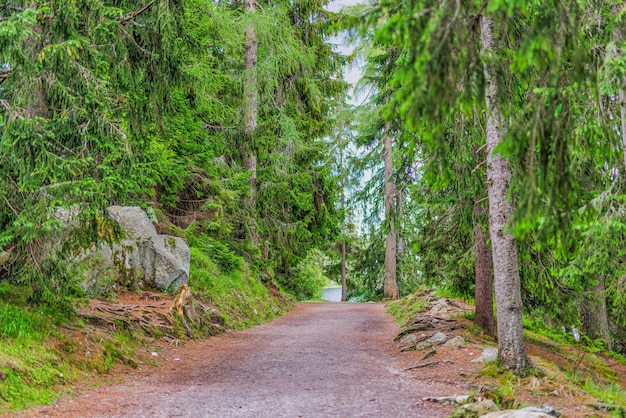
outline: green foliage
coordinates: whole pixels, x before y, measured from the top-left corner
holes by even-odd
[[[0,337],[7,338],[15,338],[26,339],[38,336],[42,331],[46,329],[44,319],[37,315],[28,312],[14,305],[7,304],[0,306]]]
[[[71,264],[61,258],[50,257],[43,260],[40,265],[33,263],[28,263],[22,268],[18,277],[17,283],[25,285],[32,290],[29,297],[30,301],[36,303],[42,303],[64,307],[68,312],[71,311],[71,304],[73,299],[78,296],[82,295],[82,290],[79,285],[78,278],[74,272],[68,268]]]
[[[20,374],[12,370],[6,372],[6,379],[0,387],[0,396],[3,400],[0,410],[6,409],[20,410],[25,408],[34,404],[49,404],[58,398],[58,394],[49,389],[50,384],[56,380],[61,380],[62,374],[55,369],[45,368],[41,368],[32,377],[33,381],[38,384],[33,385],[21,377]],[[44,386],[43,390],[40,386]]]
[[[228,273],[239,270],[243,267],[243,260],[232,251],[222,242],[206,236],[201,236],[197,237],[193,236],[190,241],[190,246],[196,247],[202,251],[202,253],[210,257],[219,267],[224,273]]]
[[[358,248],[354,248],[354,261],[347,278],[348,284],[348,299],[362,302],[369,301],[377,301],[382,300],[383,294],[383,275],[382,271],[384,260],[384,238],[380,235],[382,231],[373,231],[364,237]]]
[[[0,411],[6,412],[7,408],[14,409],[21,409],[34,404],[41,404],[50,403],[58,397],[58,393],[52,389],[54,385],[63,381],[68,372],[67,366],[57,354],[49,350],[44,344],[55,329],[55,324],[62,322],[67,322],[58,311],[54,314],[39,311],[3,302],[0,305],[0,336],[3,342],[0,346],[0,373],[3,377],[3,381],[0,385]],[[20,293],[23,289],[3,283],[3,299],[10,294]]]
[[[100,350],[87,353],[89,360],[84,359],[86,346],[80,345],[60,333],[52,324],[62,321],[67,325],[67,321],[61,317],[37,312],[30,312],[14,306],[8,309],[4,306],[3,315],[11,316],[14,324],[17,320],[24,324],[19,327],[19,338],[14,338],[3,334],[3,343],[0,348],[0,375],[4,378],[0,387],[0,413],[7,413],[50,403],[58,399],[65,392],[64,385],[72,382],[88,373],[93,376],[93,372],[106,373],[118,362],[133,366],[134,362],[131,358],[139,341],[120,331],[103,341],[103,336],[99,333],[98,340],[102,345]],[[91,338],[86,332],[83,337]],[[93,349],[97,345],[89,345]]]
[[[290,291],[299,300],[319,299],[322,295],[322,288],[327,285],[328,279],[324,272],[324,266],[328,260],[320,251],[314,251],[301,261],[294,269],[294,277],[292,281],[284,284],[286,290]]]
[[[0,61],[11,73],[2,84],[0,95],[5,105],[0,110],[4,122],[0,128],[0,190],[4,198],[0,203],[0,226],[2,241],[14,247],[13,276],[25,276],[25,281],[35,284],[34,295],[37,300],[48,301],[62,292],[64,278],[54,266],[44,266],[63,246],[48,248],[43,242],[58,241],[62,224],[57,218],[58,208],[78,208],[82,220],[104,214],[103,208],[114,201],[123,201],[146,191],[158,178],[153,162],[147,163],[142,155],[147,149],[143,135],[157,119],[155,112],[168,108],[160,85],[150,83],[166,76],[176,80],[172,66],[176,60],[167,49],[176,47],[167,39],[177,6],[174,2],[167,11],[160,2],[137,17],[143,24],[130,26],[122,17],[134,11],[135,3],[114,5],[86,0],[82,2],[18,2],[0,10],[2,20]],[[42,283],[54,276],[57,283]],[[153,109],[147,103],[156,104]]]
[[[615,3],[510,1],[479,3],[434,2],[429,0],[410,2],[387,0],[356,9],[367,59],[366,80],[375,89],[370,105],[377,111],[368,115],[375,123],[365,123],[360,144],[371,146],[380,136],[382,121],[391,121],[397,140],[403,140],[402,158],[407,158],[413,178],[407,188],[403,230],[411,239],[410,254],[413,258],[414,281],[429,283],[469,298],[474,290],[474,226],[486,229],[487,215],[476,215],[476,203],[487,202],[484,174],[485,110],[484,65],[495,69],[499,91],[490,100],[504,112],[509,131],[497,151],[509,160],[513,174],[510,186],[510,199],[515,205],[514,220],[508,227],[518,240],[524,308],[556,328],[579,323],[581,307],[598,299],[594,287],[601,277],[606,284],[608,319],[619,350],[623,350],[621,318],[624,311],[623,254],[623,148],[618,94],[623,85],[624,65],[623,8]],[[500,45],[489,58],[480,49],[480,19],[487,13],[494,18],[494,36]],[[361,196],[370,197],[381,191],[371,188]]]
[[[218,266],[201,248],[191,247],[192,263],[190,273],[189,285],[200,298],[210,303],[218,309],[224,321],[226,328],[241,329],[266,322],[283,313],[289,304],[274,296],[264,284],[252,275],[250,271],[246,269],[223,273]]]
[[[411,324],[426,305],[426,303],[419,296],[422,290],[422,288],[414,293],[408,295],[400,300],[392,302],[387,305],[387,312],[393,316],[397,324],[401,326],[407,326]]]
[[[136,1],[23,2],[18,0],[0,8],[0,100],[0,196],[0,247],[12,249],[10,266],[3,264],[0,276],[33,284],[35,299],[46,303],[72,287],[72,274],[62,274],[44,261],[62,256],[59,251],[67,246],[47,248],[45,242],[57,241],[63,224],[58,220],[59,208],[71,208],[87,224],[105,216],[104,208],[113,203],[145,205],[149,198],[159,219],[182,229],[194,224],[199,235],[210,238],[213,255],[227,271],[241,266],[231,250],[261,269],[276,269],[282,276],[292,278],[292,268],[314,248],[337,233],[333,202],[335,187],[327,162],[326,144],[320,139],[329,131],[331,106],[346,85],[335,76],[343,59],[325,41],[331,17],[318,1],[305,5],[280,2],[247,17],[238,6],[201,0],[186,2],[170,0],[149,3],[138,13]],[[258,157],[259,210],[249,213],[239,205],[250,193],[247,173],[242,168],[241,144],[244,139],[241,116],[244,28],[250,23],[255,24],[260,42],[257,69],[261,87],[259,128],[253,146]],[[259,260],[260,251],[249,246],[244,239],[250,226],[259,227],[270,261]],[[104,239],[93,233],[75,246]],[[55,274],[55,283],[44,283]]]
[[[590,379],[586,379],[583,388],[586,392],[597,398],[602,402],[611,406],[607,409],[611,412],[611,416],[620,417],[622,416],[626,410],[626,397],[622,386],[615,384],[599,384]]]
[[[137,338],[135,337],[127,331],[119,331],[114,334],[112,339],[108,341],[104,341],[102,345],[103,350],[101,355],[100,362],[97,367],[99,373],[107,373],[118,363],[125,364],[133,368],[137,367],[136,362],[131,358],[135,353],[134,346],[137,346],[138,342]]]
[[[574,335],[570,332],[566,332],[566,329],[571,331],[572,325],[565,327],[560,326],[558,321],[552,319],[547,316],[545,310],[537,310],[535,311],[530,311],[523,319],[524,326],[527,337],[532,340],[534,338],[532,334],[538,334],[548,338],[551,342],[566,344],[577,344]]]

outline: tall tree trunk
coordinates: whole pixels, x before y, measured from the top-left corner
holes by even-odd
[[[384,176],[385,181],[384,192],[384,197],[385,215],[389,228],[386,238],[384,269],[384,296],[388,299],[399,299],[399,294],[396,273],[396,253],[397,247],[395,227],[395,207],[394,203],[395,195],[395,186],[393,180],[392,137],[390,131],[390,123],[385,124],[385,134],[383,142]]]
[[[606,348],[612,350],[612,341],[610,336],[606,306],[605,283],[605,279],[603,275],[599,275],[598,279],[598,283],[587,288],[587,293],[584,298],[582,308],[582,330],[591,340],[600,339],[604,340]]]
[[[498,83],[493,61],[497,51],[496,41],[494,37],[494,23],[492,17],[483,15],[481,19],[481,41],[482,53],[487,61],[484,63],[485,91],[487,118],[486,135],[487,149],[487,184],[489,204],[489,225],[492,245],[496,302],[497,328],[500,366],[523,375],[528,367],[528,360],[526,355],[522,319],[522,305],[519,269],[516,242],[512,234],[505,230],[512,217],[514,207],[507,198],[510,186],[511,170],[508,160],[496,153],[495,149],[507,132],[506,122],[497,101]]]
[[[402,255],[405,249],[404,244],[404,240],[402,234],[402,227],[399,232],[397,227],[396,230],[396,240],[397,244],[396,251],[396,276],[402,277],[403,272],[402,267]],[[396,220],[403,220],[403,211],[402,192],[401,188],[396,187],[395,206],[396,204]]]
[[[344,163],[343,159],[344,149],[343,138],[339,142],[339,160],[340,182],[341,194],[340,198],[341,210],[341,232],[342,236],[341,247],[341,284],[342,290],[341,297],[341,301],[347,301],[347,273],[346,269],[347,255],[345,237],[345,182]]]
[[[482,219],[485,209],[477,197],[474,203],[474,233],[476,260],[475,269],[475,323],[483,328],[484,332],[491,337],[496,337],[493,310],[493,261],[491,248],[488,242],[489,237],[483,228]]]
[[[256,218],[256,203],[257,187],[256,183],[257,175],[257,159],[253,144],[258,122],[258,89],[257,70],[256,66],[257,62],[257,50],[258,42],[254,23],[251,21],[245,30],[244,74],[244,130],[245,136],[242,151],[242,155],[246,171],[250,172],[250,193],[247,204],[251,217]],[[259,239],[254,220],[248,225],[251,242],[255,247],[259,247]],[[255,0],[245,0],[245,11],[250,14],[254,13],[256,4]]]
[[[626,86],[626,80],[623,80],[623,84],[619,88],[618,92],[619,106],[619,110],[622,121],[622,151],[624,154],[624,175],[626,175],[626,89],[625,84]]]
[[[606,296],[605,277],[601,274],[596,285],[588,287],[582,302],[581,313],[582,331],[592,339],[603,339],[607,348],[612,350],[612,340],[610,334],[607,310],[606,309]],[[618,100],[620,109],[621,127],[621,139],[623,155],[623,165],[621,170],[626,176],[626,78],[618,81]],[[613,34],[614,41],[621,42],[623,39],[623,31],[618,27]],[[612,12],[617,15],[620,11],[618,6],[614,6]],[[619,48],[616,52],[618,58],[623,56],[623,52]]]
[[[347,284],[346,277],[347,279],[346,262],[347,254],[345,241],[342,241],[341,246],[341,287],[342,285],[341,301],[347,301]]]

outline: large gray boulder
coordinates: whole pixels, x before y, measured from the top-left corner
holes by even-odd
[[[85,250],[79,258],[79,265],[85,280],[82,287],[94,294],[118,289],[119,285],[144,289],[175,289],[188,282],[190,259],[189,247],[183,238],[165,235],[158,235],[153,225],[144,210],[139,207],[112,206],[107,209],[110,217],[118,223],[125,236],[120,242],[110,245],[105,244]]]

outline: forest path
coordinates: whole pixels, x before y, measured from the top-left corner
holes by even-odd
[[[451,407],[420,401],[426,396],[451,394],[458,391],[453,385],[423,381],[403,370],[399,350],[392,340],[398,329],[386,313],[382,303],[301,303],[294,310],[270,323],[240,332],[232,332],[197,343],[191,342],[182,347],[161,353],[160,357],[165,360],[162,368],[144,375],[128,376],[124,382],[86,391],[78,396],[27,414],[27,416],[74,417],[330,417],[446,417]]]

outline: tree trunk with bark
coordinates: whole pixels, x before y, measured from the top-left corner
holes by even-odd
[[[475,251],[476,256],[475,273],[475,323],[483,328],[483,331],[488,335],[495,338],[495,324],[493,310],[493,261],[491,248],[488,241],[489,237],[488,232],[485,232],[481,219],[485,209],[477,197],[474,204],[474,220],[475,224],[474,229]]]
[[[342,241],[341,246],[341,287],[342,285],[341,301],[347,301],[347,283],[346,279],[347,277],[346,264],[346,260],[347,254],[345,241]]]
[[[485,93],[487,117],[486,136],[487,165],[486,169],[489,206],[489,224],[492,247],[496,301],[497,329],[500,365],[506,369],[512,370],[517,374],[524,374],[528,367],[523,330],[521,290],[516,240],[506,229],[512,218],[513,212],[513,205],[508,199],[511,177],[511,170],[508,160],[495,152],[495,148],[503,139],[507,131],[507,125],[497,99],[498,86],[497,73],[493,61],[498,52],[494,33],[494,24],[492,16],[482,15],[481,20],[481,47],[484,58]]]
[[[257,187],[256,183],[257,175],[257,158],[254,149],[254,138],[258,123],[258,97],[257,60],[257,50],[258,42],[254,23],[250,22],[245,30],[244,73],[244,132],[245,136],[242,151],[242,155],[246,171],[250,172],[250,194],[247,203],[248,209],[252,217],[256,217],[256,201]],[[259,247],[259,239],[254,222],[248,225],[251,242],[255,247]],[[246,13],[251,14],[255,12],[256,8],[256,4],[255,0],[245,0],[245,9]]]
[[[396,240],[397,244],[396,249],[396,278],[399,274],[402,278],[402,255],[405,249],[401,225],[398,232],[398,225],[394,225],[396,226]],[[401,221],[403,218],[403,209],[402,192],[402,188],[396,186],[396,194],[395,199],[396,219]]]
[[[605,341],[606,348],[612,350],[612,341],[609,330],[608,318],[606,309],[605,280],[604,275],[599,275],[597,284],[588,287],[582,306],[582,330],[590,339],[594,340],[601,339]]]
[[[393,178],[392,137],[390,133],[390,123],[388,122],[385,127],[385,134],[383,142],[384,176],[385,181],[384,192],[385,217],[389,228],[386,238],[384,269],[384,294],[385,298],[394,300],[399,298],[399,292],[397,283],[396,268],[396,256],[397,246],[395,226],[395,186]]]
[[[347,254],[345,238],[345,210],[346,212],[345,203],[345,179],[343,155],[344,153],[344,145],[343,140],[339,140],[339,161],[340,183],[341,192],[340,199],[341,209],[342,213],[341,224],[342,241],[341,242],[341,284],[342,290],[341,297],[341,301],[347,301],[347,272],[346,268],[347,258]]]
[[[626,80],[624,80],[618,91],[619,109],[620,114],[622,121],[622,151],[624,154],[624,172],[626,175],[626,87],[623,86],[626,85]]]

